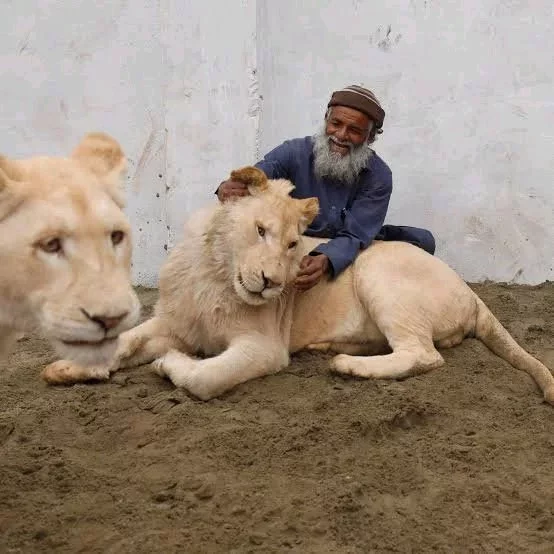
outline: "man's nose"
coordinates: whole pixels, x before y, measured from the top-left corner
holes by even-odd
[[[345,128],[340,128],[334,133],[335,137],[341,141],[345,142],[347,138],[347,132]]]

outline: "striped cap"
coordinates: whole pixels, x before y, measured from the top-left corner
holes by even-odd
[[[384,122],[385,112],[373,92],[363,87],[356,85],[352,85],[333,92],[327,107],[336,106],[343,106],[358,110],[365,114],[374,121],[377,128],[381,128]]]

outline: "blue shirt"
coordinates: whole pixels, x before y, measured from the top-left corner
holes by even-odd
[[[354,185],[348,186],[328,178],[318,179],[314,173],[313,138],[309,136],[286,141],[269,152],[256,166],[264,171],[270,179],[284,178],[289,180],[296,186],[290,195],[297,198],[318,197],[320,210],[318,215],[305,232],[306,235],[332,239],[320,245],[313,252],[325,254],[329,258],[332,275],[336,277],[353,262],[360,250],[370,245],[383,226],[392,190],[392,173],[387,164],[374,152]]]

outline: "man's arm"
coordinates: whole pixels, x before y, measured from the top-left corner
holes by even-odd
[[[255,166],[263,171],[267,175],[268,179],[291,179],[291,166],[293,159],[292,152],[289,141],[286,141],[266,154],[263,159],[256,163]]]
[[[290,169],[293,156],[288,141],[285,142],[273,149],[261,160],[254,165],[263,171],[267,175],[268,179],[280,179],[278,178],[290,179],[291,171]],[[230,180],[224,180],[219,186],[215,193],[222,202],[231,197],[249,195],[245,184]]]
[[[353,262],[360,250],[369,246],[382,227],[386,216],[392,191],[392,175],[388,173],[377,183],[371,182],[366,185],[362,185],[355,198],[350,209],[345,211],[342,227],[333,239],[316,247],[313,252],[327,255],[330,263],[329,271],[332,277],[336,277]]]

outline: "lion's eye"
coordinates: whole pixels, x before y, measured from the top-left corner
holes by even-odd
[[[257,231],[260,237],[264,237],[265,235],[266,230],[262,227],[259,224],[257,227]]]
[[[123,241],[125,237],[125,233],[122,231],[118,230],[111,232],[111,239],[114,246],[118,245],[119,244]]]
[[[297,247],[298,241],[291,241],[288,246],[289,249],[293,249]]]
[[[43,251],[50,254],[58,253],[62,251],[62,244],[61,239],[57,238],[53,238],[45,242],[39,243],[38,247]]]

